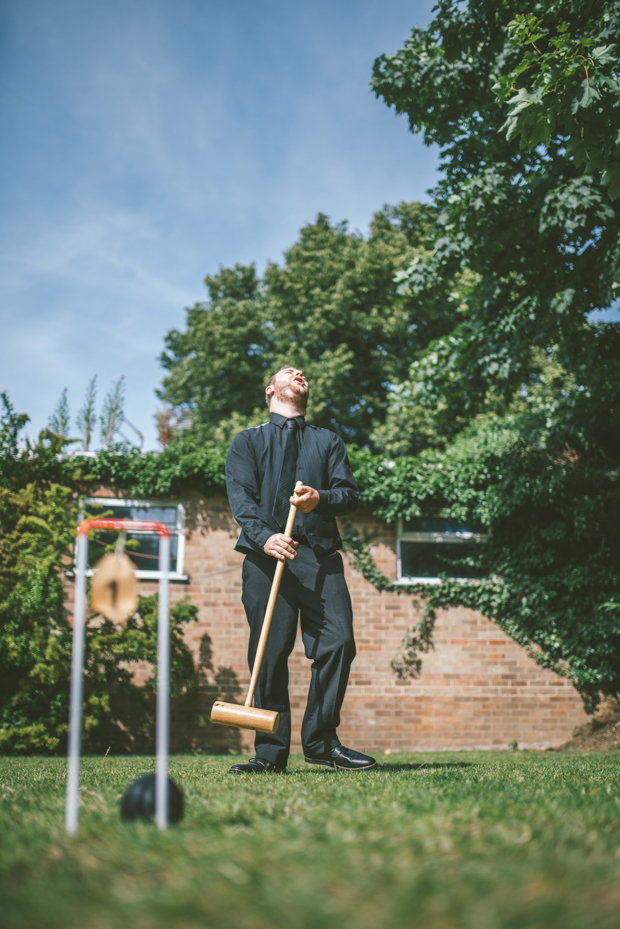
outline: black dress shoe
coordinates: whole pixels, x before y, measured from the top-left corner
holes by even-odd
[[[368,770],[377,767],[376,759],[345,747],[340,744],[324,755],[310,756],[304,756],[307,763],[312,764],[331,767],[338,770],[353,771],[357,771]]]
[[[247,763],[239,763],[234,765],[229,769],[229,773],[240,774],[250,774],[270,772],[283,773],[286,771],[286,766],[278,766],[267,760],[257,758],[253,758]]]

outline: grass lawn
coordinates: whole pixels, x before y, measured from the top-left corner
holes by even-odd
[[[84,758],[79,836],[69,839],[63,829],[65,759],[0,758],[0,925],[5,929],[74,929],[212,927],[219,929],[382,929],[419,926],[425,929],[476,929],[620,927],[620,754],[461,752],[457,753],[381,756],[381,767],[373,773],[350,775],[307,766],[296,756],[286,775],[262,775],[247,779],[226,774],[232,757],[173,756],[170,773],[186,793],[185,821],[161,835],[149,824],[122,825],[118,815],[118,799],[127,782],[153,768],[153,758]]]

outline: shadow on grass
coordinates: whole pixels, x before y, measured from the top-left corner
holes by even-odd
[[[383,761],[378,764],[379,769],[394,771],[416,771],[424,769],[428,770],[433,769],[449,769],[468,768],[475,765],[471,762],[440,762],[418,763],[392,763]]]
[[[472,767],[479,766],[479,763],[469,762],[429,762],[395,763],[379,760],[376,767],[368,770],[367,774],[385,772],[393,773],[400,772],[425,770],[440,769],[464,769]],[[298,774],[303,772],[308,774],[317,773],[317,771],[339,774],[343,771],[326,766],[317,768],[314,772],[310,770],[310,765],[305,768],[295,768],[279,773],[279,776],[284,777],[290,774]],[[359,771],[360,774],[365,772]]]

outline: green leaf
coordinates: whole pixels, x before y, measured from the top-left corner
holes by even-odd
[[[599,62],[603,64],[610,63],[615,63],[617,60],[616,46],[612,45],[605,46],[602,46],[595,48],[591,51],[591,57]]]
[[[608,187],[608,192],[609,196],[612,201],[620,197],[620,163],[610,163],[607,167],[601,178],[602,184]]]

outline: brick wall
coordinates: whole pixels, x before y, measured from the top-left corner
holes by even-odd
[[[389,666],[405,633],[421,617],[409,594],[380,594],[348,565],[345,556],[345,568],[353,602],[357,652],[344,705],[339,734],[344,744],[370,752],[505,747],[515,740],[523,747],[544,747],[563,743],[586,718],[579,696],[567,680],[537,666],[525,651],[480,614],[460,607],[439,613],[434,636],[435,649],[423,657],[422,671],[418,679],[399,683]],[[232,549],[238,532],[224,495],[202,499],[196,495],[188,497],[185,571],[191,581],[172,585],[173,600],[189,594],[199,609],[199,622],[187,628],[187,639],[197,660],[203,661],[199,722],[192,727],[189,737],[193,745],[212,751],[252,751],[252,733],[209,724],[210,705],[217,696],[240,701],[249,683],[246,655],[248,633],[241,597],[241,556]],[[290,689],[293,712],[293,751],[301,751],[299,733],[309,678],[309,665],[299,636],[290,661]],[[368,512],[360,511],[351,519],[356,527],[377,531],[374,558],[385,575],[396,577],[395,527],[380,523]],[[141,591],[149,594],[156,585],[141,581]],[[178,718],[172,734],[182,730]],[[136,669],[139,680],[146,669]]]

